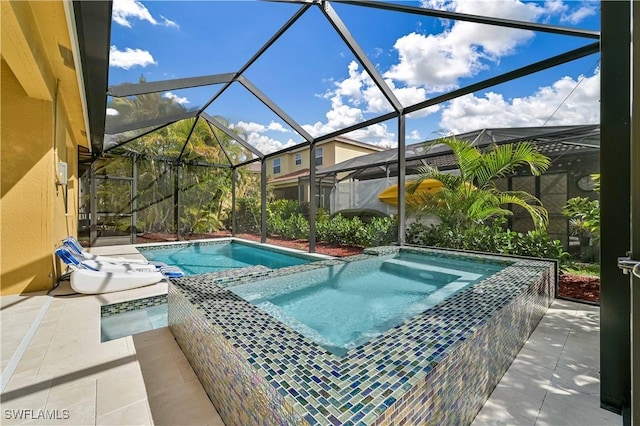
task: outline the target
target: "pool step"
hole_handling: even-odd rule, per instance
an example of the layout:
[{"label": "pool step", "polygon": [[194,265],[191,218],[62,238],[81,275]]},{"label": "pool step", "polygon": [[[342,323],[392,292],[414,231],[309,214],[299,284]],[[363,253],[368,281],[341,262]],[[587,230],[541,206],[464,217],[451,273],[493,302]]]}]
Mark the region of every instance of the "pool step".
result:
[{"label": "pool step", "polygon": [[384,271],[408,278],[424,280],[432,280],[444,282],[450,282],[458,280],[475,281],[483,275],[473,273],[440,267],[427,264],[408,261],[393,258],[383,261],[381,268]]}]

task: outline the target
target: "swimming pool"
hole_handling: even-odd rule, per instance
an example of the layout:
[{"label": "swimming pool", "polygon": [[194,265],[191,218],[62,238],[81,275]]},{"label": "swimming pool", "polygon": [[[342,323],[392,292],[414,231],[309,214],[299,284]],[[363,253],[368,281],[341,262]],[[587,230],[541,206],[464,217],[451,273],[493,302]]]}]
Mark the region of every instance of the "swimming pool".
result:
[{"label": "swimming pool", "polygon": [[507,266],[473,261],[407,253],[399,253],[394,255],[329,267],[312,271],[230,287],[233,292],[322,346],[335,355],[344,356],[347,352],[439,303],[461,290],[503,269]]},{"label": "swimming pool", "polygon": [[314,260],[313,258],[296,253],[279,250],[272,248],[267,249],[256,244],[248,244],[242,243],[237,240],[222,240],[214,242],[197,242],[143,246],[136,247],[144,257],[151,261],[163,262],[170,265],[180,267],[186,275],[194,275],[249,267],[257,265],[261,265],[271,269],[276,269],[290,266],[306,264]]},{"label": "swimming pool", "polygon": [[552,261],[504,257],[409,247],[380,247],[365,250],[365,254],[339,260],[328,260],[270,271],[267,279],[301,277],[304,272],[333,265],[365,262],[390,255],[437,256],[453,261],[475,259],[480,263],[508,265],[503,269],[459,291],[434,306],[339,356],[232,292],[233,287],[251,282],[241,277],[221,285],[203,275],[170,280],[168,297],[170,329],[223,420],[231,424],[281,424],[286,425],[373,424],[470,424],[477,414],[553,300],[558,266]]}]

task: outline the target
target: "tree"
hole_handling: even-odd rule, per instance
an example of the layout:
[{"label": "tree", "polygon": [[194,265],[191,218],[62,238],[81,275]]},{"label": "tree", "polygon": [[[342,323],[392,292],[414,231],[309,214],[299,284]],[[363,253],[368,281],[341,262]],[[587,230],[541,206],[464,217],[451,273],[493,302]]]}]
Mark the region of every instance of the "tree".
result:
[{"label": "tree", "polygon": [[[481,224],[492,219],[502,218],[513,213],[505,207],[510,204],[521,206],[529,213],[537,230],[545,230],[548,222],[548,214],[537,198],[525,191],[499,191],[494,184],[496,179],[507,177],[519,168],[527,166],[533,175],[539,175],[548,169],[550,162],[549,158],[535,151],[534,146],[527,142],[492,146],[484,153],[469,142],[448,137],[437,142],[446,145],[452,150],[458,164],[459,174],[444,173],[429,165],[419,168],[419,179],[409,187],[409,192],[414,194],[408,204],[409,210],[419,213],[429,213],[439,217],[443,224],[453,229],[467,229],[476,224]],[[424,179],[436,179],[444,184],[441,190],[434,193],[414,193]]]},{"label": "tree", "polygon": [[[230,211],[231,169],[213,166],[217,164],[236,164],[246,159],[250,155],[243,147],[222,131],[212,127],[202,118],[190,118],[176,122],[130,141],[112,150],[115,155],[138,156],[138,192],[137,196],[138,214],[137,228],[142,231],[161,232],[175,232],[173,219],[174,183],[175,172],[179,172],[180,210],[180,228],[187,232],[207,232],[216,230],[223,226],[224,218]],[[122,98],[113,98],[107,106],[119,113],[110,117],[110,125],[132,123],[157,118],[166,117],[187,111],[182,105],[160,93],[150,93]],[[243,170],[238,171],[238,181],[248,178]],[[135,137],[141,131],[135,130],[127,133],[126,137]],[[227,124],[223,118],[217,117],[220,122]],[[248,185],[238,184],[240,189]],[[139,83],[145,83],[144,77]]]}]

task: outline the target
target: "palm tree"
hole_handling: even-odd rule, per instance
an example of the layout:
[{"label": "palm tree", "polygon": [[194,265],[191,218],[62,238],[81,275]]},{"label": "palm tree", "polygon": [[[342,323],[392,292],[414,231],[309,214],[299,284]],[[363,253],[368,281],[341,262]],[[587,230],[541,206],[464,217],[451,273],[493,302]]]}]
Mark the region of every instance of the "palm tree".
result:
[{"label": "palm tree", "polygon": [[454,229],[468,228],[492,219],[504,217],[513,213],[505,207],[510,204],[522,207],[529,213],[537,230],[544,230],[548,222],[548,213],[537,198],[525,191],[499,191],[495,185],[495,180],[506,177],[522,166],[527,166],[533,175],[539,175],[548,169],[550,162],[549,158],[535,151],[534,146],[527,142],[493,146],[483,153],[470,142],[448,137],[437,142],[446,145],[454,152],[459,168],[459,175],[440,172],[437,168],[428,165],[420,168],[418,180],[408,188],[413,193],[424,179],[436,179],[444,184],[441,190],[434,193],[415,193],[408,203],[410,211],[433,214],[441,219],[442,223]]},{"label": "palm tree", "polygon": [[[172,174],[176,164],[181,164],[181,221],[185,229],[197,231],[211,230],[222,226],[224,215],[230,209],[231,189],[229,169],[220,169],[198,166],[193,163],[225,164],[230,161],[235,164],[250,158],[251,154],[222,131],[210,127],[202,118],[190,118],[176,122],[131,141],[115,149],[113,153],[138,155],[143,159],[138,170],[138,203],[140,210],[138,216],[139,228],[151,230],[171,226],[174,222],[168,219],[173,210],[169,207],[174,190]],[[183,106],[159,93],[150,93],[121,98],[113,98],[107,106],[118,111],[118,115],[110,116],[110,125],[123,124],[173,115],[187,111]],[[241,169],[238,174],[240,182],[255,178]],[[221,122],[229,127],[228,121],[221,117],[215,117]],[[129,137],[135,137],[137,131],[131,131]],[[145,83],[143,76],[139,83]]]}]

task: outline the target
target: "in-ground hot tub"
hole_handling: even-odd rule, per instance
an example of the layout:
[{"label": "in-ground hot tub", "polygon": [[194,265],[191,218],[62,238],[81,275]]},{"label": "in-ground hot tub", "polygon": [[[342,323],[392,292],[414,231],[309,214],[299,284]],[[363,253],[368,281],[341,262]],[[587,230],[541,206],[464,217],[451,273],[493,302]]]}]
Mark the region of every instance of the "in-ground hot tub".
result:
[{"label": "in-ground hot tub", "polygon": [[[408,424],[461,424],[470,423],[552,301],[557,268],[554,262],[473,255],[423,249],[389,247],[369,250],[369,255],[356,256],[347,260],[329,260],[272,271],[261,283],[254,278],[241,278],[221,286],[197,276],[172,280],[169,292],[169,326],[226,424],[369,424],[404,421]],[[297,292],[309,294],[309,289],[324,285],[313,276],[348,277],[386,267],[435,288],[418,298],[414,307],[380,328],[362,331],[366,339],[349,341],[336,351],[334,343],[315,338],[316,324],[288,325],[279,320],[290,313],[271,315],[234,293],[231,289],[258,304]],[[484,276],[480,271],[457,271],[450,266],[461,260],[487,272]],[[371,290],[384,278],[372,275]],[[407,258],[423,267],[411,267],[403,263]],[[389,260],[392,266],[381,267]]]},{"label": "in-ground hot tub", "polygon": [[263,280],[257,282],[229,287],[231,291],[322,346],[335,355],[344,356],[347,352],[441,302],[461,290],[505,268],[508,264],[493,264],[464,259],[459,260],[426,254],[396,253],[340,265],[336,265],[305,272]]}]

